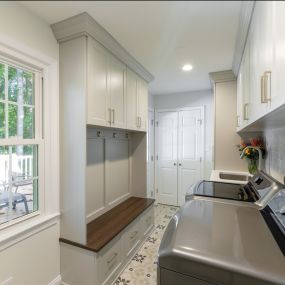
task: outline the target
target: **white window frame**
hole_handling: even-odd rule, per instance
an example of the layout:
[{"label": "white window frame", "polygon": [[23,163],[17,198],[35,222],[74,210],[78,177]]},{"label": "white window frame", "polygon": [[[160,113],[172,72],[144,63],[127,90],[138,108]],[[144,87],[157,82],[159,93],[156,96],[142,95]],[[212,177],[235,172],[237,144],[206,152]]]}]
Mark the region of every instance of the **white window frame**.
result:
[{"label": "white window frame", "polygon": [[38,182],[38,210],[32,212],[28,214],[25,214],[15,219],[6,222],[0,225],[0,230],[6,228],[30,218],[38,215],[42,212],[44,212],[44,201],[43,199],[45,190],[43,181],[44,177],[43,169],[44,153],[44,143],[42,127],[43,106],[42,101],[43,92],[42,91],[42,70],[39,70],[7,58],[8,57],[3,57],[0,53],[0,63],[2,63],[12,67],[19,68],[34,74],[34,118],[35,122],[34,129],[34,139],[27,139],[15,137],[8,138],[8,104],[12,104],[8,99],[8,68],[5,68],[5,99],[0,101],[5,103],[5,120],[6,124],[5,129],[6,138],[0,138],[0,146],[30,145],[38,145],[37,156],[37,164],[38,172],[37,177],[32,178],[37,178]]},{"label": "white window frame", "polygon": [[38,186],[39,204],[39,210],[33,213],[25,215],[16,219],[0,225],[0,247],[5,242],[26,231],[28,227],[33,228],[47,223],[47,221],[53,222],[59,215],[59,109],[58,86],[58,60],[47,56],[29,47],[4,36],[0,36],[0,60],[13,65],[34,71],[42,77],[44,84],[39,86],[35,87],[42,89],[42,96],[36,100],[42,100],[36,103],[42,106],[41,114],[35,114],[35,118],[40,117],[39,121],[35,121],[40,126],[38,135],[35,132],[35,139],[20,139],[16,138],[6,139],[1,139],[0,145],[24,144],[38,144],[38,170],[39,182]]}]

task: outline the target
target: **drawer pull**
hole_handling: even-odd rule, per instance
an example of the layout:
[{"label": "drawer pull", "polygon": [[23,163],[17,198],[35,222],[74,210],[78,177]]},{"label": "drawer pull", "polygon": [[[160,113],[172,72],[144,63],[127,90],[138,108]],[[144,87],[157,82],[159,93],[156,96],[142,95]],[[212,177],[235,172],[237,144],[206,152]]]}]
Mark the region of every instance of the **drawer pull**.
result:
[{"label": "drawer pull", "polygon": [[135,237],[138,233],[138,231],[135,231],[131,237],[129,238],[131,239],[135,238]]},{"label": "drawer pull", "polygon": [[112,261],[113,263],[113,261],[118,255],[118,253],[115,253],[111,258],[111,259],[107,261],[108,266]]}]

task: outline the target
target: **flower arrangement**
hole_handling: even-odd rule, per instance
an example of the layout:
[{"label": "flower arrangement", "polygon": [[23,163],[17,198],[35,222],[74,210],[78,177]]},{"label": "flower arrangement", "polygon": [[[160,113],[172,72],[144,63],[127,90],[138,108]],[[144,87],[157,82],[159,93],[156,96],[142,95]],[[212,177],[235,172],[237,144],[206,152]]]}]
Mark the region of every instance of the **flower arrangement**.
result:
[{"label": "flower arrangement", "polygon": [[[244,157],[248,160],[248,169],[251,174],[253,174],[257,172],[257,160],[259,159],[259,155],[257,150],[251,148],[247,148],[244,153]],[[252,138],[247,142],[246,142],[243,140],[242,140],[240,145],[238,145],[238,150],[242,153],[244,149],[248,146],[251,146],[256,147],[260,149],[262,153],[262,158],[264,158],[266,153],[265,146],[265,145],[262,138],[260,137],[256,138]]]}]

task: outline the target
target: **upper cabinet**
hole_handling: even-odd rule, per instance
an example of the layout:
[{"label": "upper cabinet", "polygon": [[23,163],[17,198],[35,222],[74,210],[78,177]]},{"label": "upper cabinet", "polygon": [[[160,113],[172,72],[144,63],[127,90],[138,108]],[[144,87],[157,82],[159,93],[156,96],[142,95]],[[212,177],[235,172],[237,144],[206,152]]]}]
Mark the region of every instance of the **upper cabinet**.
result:
[{"label": "upper cabinet", "polygon": [[237,119],[237,130],[242,131],[285,103],[285,84],[283,79],[285,72],[285,56],[284,47],[285,41],[284,28],[285,22],[284,17],[285,9],[285,5],[283,1],[256,1],[249,30],[246,44],[238,75],[238,96]]},{"label": "upper cabinet", "polygon": [[146,131],[147,126],[146,125],[147,121],[148,99],[148,87],[147,83],[131,70],[127,68],[127,88],[126,86],[127,94],[127,129],[133,130],[137,130]]},{"label": "upper cabinet", "polygon": [[88,107],[87,124],[101,126],[111,126],[119,128],[126,128],[126,96],[125,92],[126,66],[112,55],[108,51],[92,38],[88,38],[88,49],[87,53],[88,63],[88,81],[87,79],[88,90],[87,109]]},{"label": "upper cabinet", "polygon": [[95,40],[89,37],[87,47],[88,45],[87,59],[88,57],[88,78],[87,83],[88,89],[87,110],[87,124],[92,125],[142,131],[146,131],[147,114],[148,106],[148,84],[139,76],[109,52]]}]

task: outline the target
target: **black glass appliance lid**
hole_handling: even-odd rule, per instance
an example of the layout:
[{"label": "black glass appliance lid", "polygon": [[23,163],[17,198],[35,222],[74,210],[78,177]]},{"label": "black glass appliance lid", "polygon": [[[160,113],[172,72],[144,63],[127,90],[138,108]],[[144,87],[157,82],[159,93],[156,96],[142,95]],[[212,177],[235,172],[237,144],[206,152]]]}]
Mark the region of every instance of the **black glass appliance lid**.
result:
[{"label": "black glass appliance lid", "polygon": [[256,195],[255,191],[252,189],[247,185],[234,184],[230,183],[226,183],[210,181],[204,181],[200,183],[198,187],[196,187],[194,195],[199,196],[213,197],[216,198],[234,200],[250,202],[255,202],[258,198]]}]

